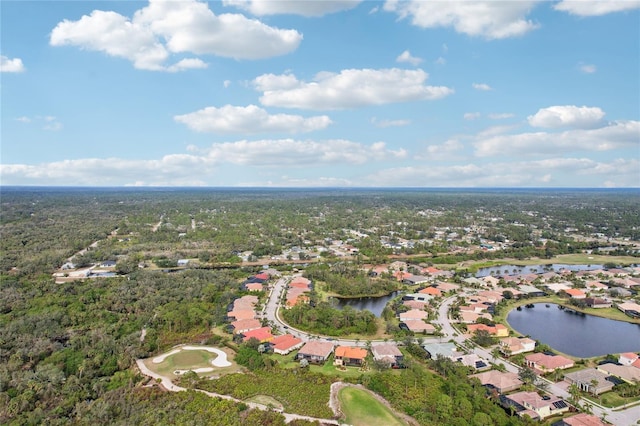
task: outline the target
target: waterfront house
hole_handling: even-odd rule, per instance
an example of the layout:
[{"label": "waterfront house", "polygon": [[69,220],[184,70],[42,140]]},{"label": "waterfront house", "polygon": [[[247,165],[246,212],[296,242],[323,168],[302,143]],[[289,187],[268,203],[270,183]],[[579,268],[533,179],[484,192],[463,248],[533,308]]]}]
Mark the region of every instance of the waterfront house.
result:
[{"label": "waterfront house", "polygon": [[640,381],[640,368],[637,368],[633,365],[620,365],[612,363],[607,363],[596,366],[596,368],[600,371],[608,375],[616,377],[628,383],[633,384]]},{"label": "waterfront house", "polygon": [[640,357],[638,354],[629,352],[630,353],[622,353],[620,354],[618,359],[618,363],[622,365],[633,365]]},{"label": "waterfront house", "polygon": [[470,334],[474,334],[480,330],[487,331],[491,335],[498,337],[508,337],[509,331],[507,327],[501,324],[497,324],[493,326],[491,326],[484,324],[470,324],[466,326]]},{"label": "waterfront house", "polygon": [[535,340],[525,337],[520,338],[514,337],[508,337],[500,340],[499,344],[499,348],[502,353],[510,355],[514,355],[527,352],[532,352],[535,348],[536,343]]}]

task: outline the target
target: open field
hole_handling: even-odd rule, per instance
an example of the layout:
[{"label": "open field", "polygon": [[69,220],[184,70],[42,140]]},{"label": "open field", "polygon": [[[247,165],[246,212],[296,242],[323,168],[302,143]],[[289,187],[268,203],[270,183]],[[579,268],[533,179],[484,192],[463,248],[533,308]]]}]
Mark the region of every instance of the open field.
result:
[{"label": "open field", "polygon": [[356,426],[381,426],[406,425],[406,423],[399,419],[392,411],[379,401],[368,391],[349,386],[340,389],[338,396],[340,403],[340,407],[346,418],[346,423]]},{"label": "open field", "polygon": [[224,350],[210,347],[190,346],[181,346],[151,359],[145,360],[145,364],[148,368],[157,373],[173,379],[190,370],[203,375],[213,374],[217,375],[221,373],[228,374],[238,371],[239,367],[233,362],[229,362],[229,357],[234,355],[231,350],[225,348]]}]

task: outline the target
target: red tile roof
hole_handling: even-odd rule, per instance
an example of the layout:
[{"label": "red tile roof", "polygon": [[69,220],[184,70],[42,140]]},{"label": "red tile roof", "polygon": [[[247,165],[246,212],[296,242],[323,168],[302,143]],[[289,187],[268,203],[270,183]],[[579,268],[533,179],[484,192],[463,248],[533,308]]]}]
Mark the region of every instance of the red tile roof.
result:
[{"label": "red tile roof", "polygon": [[335,350],[335,357],[345,357],[351,359],[365,359],[367,355],[367,350],[362,348],[357,347],[345,346],[338,346]]}]

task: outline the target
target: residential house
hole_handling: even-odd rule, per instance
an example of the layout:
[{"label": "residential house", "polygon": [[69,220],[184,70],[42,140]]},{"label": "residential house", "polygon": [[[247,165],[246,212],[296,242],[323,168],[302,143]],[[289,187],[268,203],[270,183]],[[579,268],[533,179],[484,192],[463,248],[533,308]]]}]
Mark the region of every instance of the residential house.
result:
[{"label": "residential house", "polygon": [[257,329],[262,327],[261,322],[257,319],[252,318],[250,319],[245,319],[234,321],[230,325],[234,334],[240,334],[248,331]]},{"label": "residential house", "polygon": [[571,299],[585,299],[587,296],[585,292],[579,289],[574,288],[570,288],[572,289],[565,290],[565,293],[570,296]]},{"label": "residential house", "polygon": [[475,323],[480,318],[485,318],[492,321],[492,315],[488,313],[478,313],[461,310],[459,314],[460,319],[459,320],[460,323],[464,323],[469,324]]},{"label": "residential house", "polygon": [[398,348],[396,344],[392,343],[385,343],[381,344],[375,344],[371,346],[371,351],[373,355],[374,360],[388,364],[391,368],[397,368],[403,366],[403,360],[404,360],[402,352]]},{"label": "residential house", "polygon": [[488,285],[492,287],[494,287],[498,285],[500,281],[500,279],[490,275],[482,278],[481,279]]},{"label": "residential house", "polygon": [[612,390],[614,386],[613,382],[608,380],[608,375],[594,368],[585,369],[570,373],[565,374],[564,381],[570,384],[576,384],[580,390],[597,395]]},{"label": "residential house", "polygon": [[424,310],[428,305],[428,303],[423,301],[411,300],[407,300],[403,301],[403,306],[406,306],[411,309]]},{"label": "residential house", "polygon": [[535,420],[541,420],[551,416],[560,414],[569,410],[569,405],[563,399],[556,397],[542,397],[536,392],[518,392],[516,393],[502,396],[501,400],[506,407],[511,406],[515,408],[517,414],[521,417],[528,416]]},{"label": "residential house", "polygon": [[470,324],[466,326],[469,333],[473,334],[480,330],[486,331],[491,335],[498,337],[508,337],[509,331],[507,327],[501,324],[495,324],[494,326],[490,326],[485,324]]},{"label": "residential house", "polygon": [[518,374],[510,372],[502,372],[495,370],[490,370],[469,376],[469,377],[476,378],[480,381],[482,385],[491,388],[495,388],[500,393],[510,392],[520,388],[524,383],[518,378]]},{"label": "residential house", "polygon": [[408,321],[401,322],[399,326],[401,328],[405,328],[410,331],[414,333],[431,334],[435,333],[435,327],[431,324],[427,323],[422,320],[406,320]]},{"label": "residential house", "polygon": [[441,292],[445,293],[455,291],[456,291],[461,287],[457,284],[445,282],[438,282],[436,286]]},{"label": "residential house", "polygon": [[235,309],[232,311],[227,313],[227,317],[230,319],[234,319],[236,321],[251,319],[255,319],[256,315],[255,311],[252,309]]},{"label": "residential house", "polygon": [[253,338],[257,339],[260,343],[264,343],[272,341],[274,337],[271,333],[270,327],[261,327],[261,328],[250,330],[245,332],[241,334],[244,342],[245,342]]},{"label": "residential house", "polygon": [[281,355],[285,355],[296,349],[300,348],[304,343],[302,340],[290,334],[284,334],[282,335],[276,336],[269,343],[273,352]]},{"label": "residential house", "polygon": [[451,357],[457,350],[455,344],[450,342],[444,342],[442,343],[431,343],[423,345],[423,347],[431,359],[436,359],[440,356],[447,358],[451,358]]},{"label": "residential house", "polygon": [[500,340],[499,345],[500,351],[505,354],[509,356],[527,352],[532,352],[535,348],[536,343],[535,340],[525,337],[517,338],[519,337],[508,337]]},{"label": "residential house", "polygon": [[524,294],[525,294],[530,297],[540,297],[545,296],[545,292],[533,286],[529,285],[521,285],[517,288]]},{"label": "residential house", "polygon": [[367,350],[363,348],[347,346],[339,346],[335,348],[334,359],[334,365],[343,366],[362,366],[364,362],[367,355]]},{"label": "residential house", "polygon": [[618,359],[618,363],[622,365],[633,365],[640,357],[638,354],[629,352],[630,353],[622,353],[620,354]]},{"label": "residential house", "polygon": [[585,413],[581,413],[562,419],[556,422],[551,426],[606,426],[610,423],[606,423],[598,417],[594,415]]},{"label": "residential house", "polygon": [[551,372],[557,369],[566,369],[574,366],[574,361],[560,355],[549,355],[542,353],[536,353],[525,356],[525,364],[533,369],[543,373]]},{"label": "residential house", "polygon": [[635,303],[631,302],[625,302],[627,303],[622,303],[617,305],[618,309],[623,312],[627,315],[633,318],[640,318],[640,304]]},{"label": "residential house", "polygon": [[429,295],[435,297],[441,297],[442,295],[442,291],[434,287],[427,287],[418,291],[419,294],[424,294]]},{"label": "residential house", "polygon": [[451,358],[453,362],[458,362],[467,367],[469,367],[477,371],[482,371],[490,369],[491,367],[488,361],[482,358],[478,355],[474,353],[467,354],[460,352],[455,352]]},{"label": "residential house", "polygon": [[255,292],[259,292],[264,290],[263,284],[261,283],[255,282],[257,283],[248,283],[244,285],[245,289],[248,291]]},{"label": "residential house", "polygon": [[407,274],[409,275],[404,276],[402,280],[404,284],[413,285],[417,285],[426,283],[430,281],[431,280],[427,277],[418,275]]},{"label": "residential house", "polygon": [[605,363],[607,364],[602,364],[595,367],[600,371],[609,375],[614,376],[628,383],[634,384],[636,382],[640,382],[640,368],[637,368],[633,365],[619,365],[611,363]]},{"label": "residential house", "polygon": [[612,301],[608,299],[604,298],[592,297],[588,297],[584,299],[587,306],[591,308],[608,308],[612,307]]},{"label": "residential house", "polygon": [[307,359],[311,363],[320,364],[324,364],[329,357],[334,351],[334,347],[333,343],[324,341],[315,340],[307,342],[303,345],[296,356],[296,359]]},{"label": "residential house", "polygon": [[422,310],[415,309],[411,309],[411,310],[404,312],[400,313],[399,316],[399,320],[402,322],[414,320],[423,320],[427,318],[428,318],[428,313],[426,311]]},{"label": "residential house", "polygon": [[557,293],[561,291],[566,291],[572,288],[571,284],[567,282],[562,282],[560,283],[550,283],[545,285],[546,288],[555,293]]}]

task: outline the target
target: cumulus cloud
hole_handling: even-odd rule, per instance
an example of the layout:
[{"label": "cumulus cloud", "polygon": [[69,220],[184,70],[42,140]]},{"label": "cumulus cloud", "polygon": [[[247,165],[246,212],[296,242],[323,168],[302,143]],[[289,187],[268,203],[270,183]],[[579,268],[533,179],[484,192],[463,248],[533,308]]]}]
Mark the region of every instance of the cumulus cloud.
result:
[{"label": "cumulus cloud", "polygon": [[313,1],[287,0],[280,0],[276,1],[270,0],[223,0],[224,6],[234,6],[238,8],[249,12],[254,15],[259,16],[282,14],[288,14],[299,15],[307,17],[319,17],[328,14],[351,9],[357,6],[363,0],[335,0]]},{"label": "cumulus cloud", "polygon": [[19,58],[14,58],[12,59],[0,54],[0,72],[4,72],[19,73],[24,72],[26,69],[21,59]]},{"label": "cumulus cloud", "polygon": [[555,128],[563,127],[586,128],[591,128],[600,124],[605,114],[599,107],[590,107],[584,106],[580,107],[572,105],[566,105],[564,106],[553,106],[541,109],[534,115],[528,117],[529,124],[534,127]]},{"label": "cumulus cloud", "polygon": [[473,83],[472,86],[475,89],[481,91],[489,91],[493,90],[492,87],[485,83]]},{"label": "cumulus cloud", "polygon": [[590,16],[599,16],[611,13],[640,9],[640,1],[636,0],[595,0],[587,1],[563,0],[553,6],[555,10],[567,12],[571,14],[583,17]]},{"label": "cumulus cloud", "polygon": [[640,147],[640,121],[617,121],[600,128],[592,129],[573,129],[558,133],[544,132],[513,134],[504,134],[481,136],[474,142],[476,156],[484,157],[502,155],[510,155],[519,156],[537,154],[553,155],[562,152],[587,151],[608,151],[628,147],[636,146]]},{"label": "cumulus cloud", "polygon": [[396,59],[396,62],[403,63],[409,63],[414,66],[419,64],[423,61],[421,58],[415,57],[412,56],[409,50],[406,50],[400,54]]},{"label": "cumulus cloud", "polygon": [[392,120],[380,120],[375,117],[374,116],[371,120],[372,124],[377,127],[381,128],[394,127],[400,127],[409,125],[412,121],[404,119]]},{"label": "cumulus cloud", "polygon": [[174,72],[194,68],[202,68],[207,65],[198,58],[185,58],[172,65],[166,64],[172,54],[208,54],[238,59],[261,59],[286,54],[296,49],[303,38],[296,30],[282,30],[238,14],[215,15],[205,3],[192,0],[184,0],[178,2],[151,0],[147,6],[139,10],[130,18],[111,11],[94,10],[90,15],[84,15],[78,21],[65,20],[57,24],[50,34],[50,45],[55,46],[77,46],[84,49],[103,52],[109,55],[130,60],[137,69]]},{"label": "cumulus cloud", "polygon": [[579,70],[584,73],[589,74],[595,73],[597,70],[596,66],[592,64],[579,64]]},{"label": "cumulus cloud", "polygon": [[384,5],[384,10],[396,13],[401,19],[410,18],[412,24],[424,28],[451,27],[460,33],[491,39],[501,39],[522,35],[539,27],[538,24],[526,19],[526,17],[537,2],[533,1],[516,1],[508,2],[486,1],[452,1],[448,2],[440,1],[406,0],[387,0]]},{"label": "cumulus cloud", "polygon": [[256,89],[263,92],[260,101],[263,105],[291,108],[325,110],[342,109],[402,102],[439,99],[452,94],[454,89],[443,86],[428,86],[424,84],[428,77],[427,73],[420,69],[414,70],[393,69],[345,69],[338,74],[327,72],[318,73],[312,82],[299,81],[293,74],[278,75],[268,74],[257,77],[253,82]]},{"label": "cumulus cloud", "polygon": [[186,125],[191,129],[200,132],[232,133],[251,134],[266,132],[277,132],[294,133],[309,132],[326,128],[331,124],[331,119],[325,115],[306,118],[298,115],[280,114],[271,115],[265,110],[255,105],[249,105],[245,107],[226,105],[220,108],[208,107],[192,113],[174,116],[175,120]]}]

